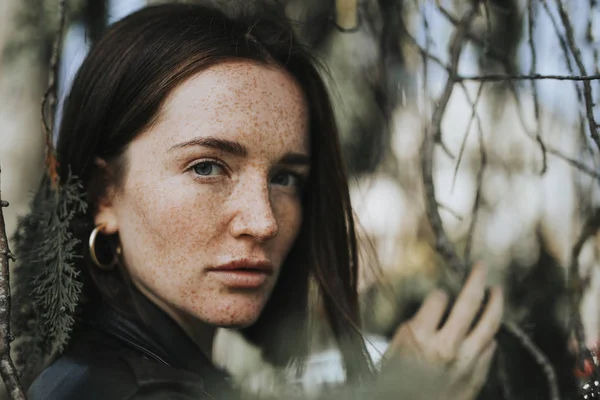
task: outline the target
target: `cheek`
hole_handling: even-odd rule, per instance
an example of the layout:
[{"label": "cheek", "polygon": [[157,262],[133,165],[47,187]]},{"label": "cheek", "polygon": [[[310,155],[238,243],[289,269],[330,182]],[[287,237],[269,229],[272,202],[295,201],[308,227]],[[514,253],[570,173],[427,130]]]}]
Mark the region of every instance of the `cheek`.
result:
[{"label": "cheek", "polygon": [[287,253],[292,246],[299,233],[302,224],[303,214],[302,206],[299,199],[286,198],[284,202],[283,198],[280,202],[275,202],[276,206],[276,211],[279,228],[278,239],[279,237],[278,246],[286,248],[281,250],[283,250]]},{"label": "cheek", "polygon": [[180,184],[155,185],[152,189],[144,188],[130,191],[119,218],[124,249],[131,259],[131,264],[161,265],[170,264],[183,264],[183,258],[207,246],[221,228],[222,220],[220,206],[223,202],[224,195],[200,189],[196,186]]}]

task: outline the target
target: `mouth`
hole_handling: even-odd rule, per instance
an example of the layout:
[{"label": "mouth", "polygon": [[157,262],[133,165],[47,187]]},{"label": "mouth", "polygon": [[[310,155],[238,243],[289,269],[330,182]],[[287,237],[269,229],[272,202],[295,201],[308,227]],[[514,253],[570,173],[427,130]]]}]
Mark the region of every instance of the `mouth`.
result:
[{"label": "mouth", "polygon": [[265,284],[269,278],[274,272],[274,267],[269,261],[264,260],[239,259],[215,267],[209,268],[208,273],[220,280],[222,284],[231,288],[246,289],[254,289],[259,288]]}]

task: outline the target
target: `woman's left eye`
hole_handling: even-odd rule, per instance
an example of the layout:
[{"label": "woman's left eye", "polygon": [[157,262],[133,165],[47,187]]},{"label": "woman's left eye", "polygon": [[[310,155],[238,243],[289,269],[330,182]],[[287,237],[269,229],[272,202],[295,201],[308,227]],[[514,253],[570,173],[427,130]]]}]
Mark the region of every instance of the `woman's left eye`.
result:
[{"label": "woman's left eye", "polygon": [[287,172],[283,172],[278,174],[272,179],[272,183],[278,185],[285,186],[289,186],[300,187],[302,183],[301,177],[294,173]]}]

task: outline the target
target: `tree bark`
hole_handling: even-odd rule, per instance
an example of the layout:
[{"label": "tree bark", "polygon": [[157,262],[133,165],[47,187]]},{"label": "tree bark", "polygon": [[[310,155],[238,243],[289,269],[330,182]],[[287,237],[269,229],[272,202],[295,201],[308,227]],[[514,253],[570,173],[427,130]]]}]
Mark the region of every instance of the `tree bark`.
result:
[{"label": "tree bark", "polygon": [[[25,214],[28,210],[29,198],[37,186],[43,170],[44,137],[41,130],[40,113],[41,100],[47,79],[47,58],[44,49],[44,42],[43,24],[39,21],[43,8],[42,1],[0,0],[0,105],[0,164],[2,168],[2,176],[0,190],[3,199],[12,205],[2,209],[5,223],[6,237],[10,238],[16,228],[18,216]],[[4,385],[0,385],[0,399],[11,399],[23,398],[13,382],[9,384],[10,398],[6,391]],[[1,309],[9,313],[10,298],[0,293]],[[8,263],[3,264],[2,279],[8,278]],[[9,364],[0,361],[0,369],[10,368]],[[0,339],[0,348],[5,347]],[[2,339],[7,332],[2,332]],[[2,324],[8,323],[3,319]]]}]

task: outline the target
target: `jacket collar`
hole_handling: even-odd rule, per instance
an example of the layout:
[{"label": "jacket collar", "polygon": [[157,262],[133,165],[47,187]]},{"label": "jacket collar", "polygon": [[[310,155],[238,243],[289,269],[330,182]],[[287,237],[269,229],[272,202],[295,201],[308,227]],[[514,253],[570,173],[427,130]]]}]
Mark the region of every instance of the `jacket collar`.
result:
[{"label": "jacket collar", "polygon": [[143,353],[156,361],[175,368],[187,370],[200,376],[208,384],[218,387],[222,386],[231,387],[231,379],[227,373],[217,368],[174,320],[137,290],[133,290],[133,300],[134,309],[131,314],[135,317],[125,316],[105,304],[99,306],[87,322],[95,329],[99,330],[116,338],[125,344]]}]

